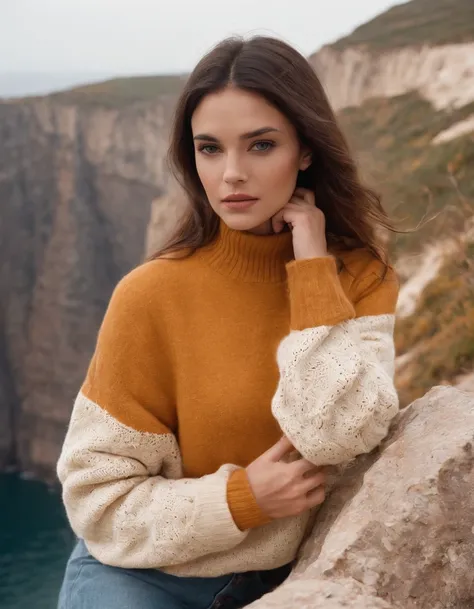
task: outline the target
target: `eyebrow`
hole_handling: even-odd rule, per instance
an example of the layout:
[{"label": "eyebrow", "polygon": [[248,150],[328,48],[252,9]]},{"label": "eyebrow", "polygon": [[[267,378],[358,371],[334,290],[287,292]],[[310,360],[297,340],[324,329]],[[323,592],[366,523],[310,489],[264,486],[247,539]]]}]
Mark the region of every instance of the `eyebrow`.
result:
[{"label": "eyebrow", "polygon": [[[262,128],[249,132],[245,133],[240,136],[240,139],[249,139],[271,132],[279,132],[280,130],[276,128],[272,127],[262,127]],[[199,134],[193,137],[194,140],[202,140],[216,142],[220,141],[216,137],[208,134]]]}]

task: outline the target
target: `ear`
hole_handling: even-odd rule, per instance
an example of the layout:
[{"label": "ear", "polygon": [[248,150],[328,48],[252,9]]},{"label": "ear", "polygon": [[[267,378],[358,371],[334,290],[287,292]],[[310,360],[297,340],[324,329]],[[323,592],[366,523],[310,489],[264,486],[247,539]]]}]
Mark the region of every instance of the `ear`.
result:
[{"label": "ear", "polygon": [[301,154],[300,159],[299,169],[302,171],[306,170],[311,164],[312,162],[312,154],[311,150],[307,149],[304,149]]}]

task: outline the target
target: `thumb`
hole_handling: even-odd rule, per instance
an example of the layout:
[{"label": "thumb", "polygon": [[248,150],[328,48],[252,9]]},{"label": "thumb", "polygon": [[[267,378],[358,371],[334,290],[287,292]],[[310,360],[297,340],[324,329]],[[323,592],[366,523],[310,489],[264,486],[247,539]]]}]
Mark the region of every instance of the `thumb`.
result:
[{"label": "thumb", "polygon": [[284,435],[279,441],[266,451],[265,455],[273,462],[277,462],[284,456],[294,450],[294,447],[289,439]]},{"label": "thumb", "polygon": [[273,231],[277,234],[281,232],[285,226],[287,224],[286,223],[283,218],[284,211],[282,209],[274,215],[271,219]]}]

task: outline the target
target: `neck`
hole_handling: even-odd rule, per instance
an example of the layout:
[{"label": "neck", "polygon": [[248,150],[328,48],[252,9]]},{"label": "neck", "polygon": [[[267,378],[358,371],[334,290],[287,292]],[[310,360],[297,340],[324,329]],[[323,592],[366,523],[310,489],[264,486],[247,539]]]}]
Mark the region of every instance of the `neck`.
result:
[{"label": "neck", "polygon": [[273,228],[271,220],[268,220],[268,221],[248,231],[249,233],[260,236],[266,236],[274,234]]},{"label": "neck", "polygon": [[221,220],[218,236],[212,244],[203,249],[208,263],[221,273],[246,282],[262,283],[283,282],[286,278],[286,264],[294,258],[291,231],[275,234],[255,234],[250,232],[231,229]]}]

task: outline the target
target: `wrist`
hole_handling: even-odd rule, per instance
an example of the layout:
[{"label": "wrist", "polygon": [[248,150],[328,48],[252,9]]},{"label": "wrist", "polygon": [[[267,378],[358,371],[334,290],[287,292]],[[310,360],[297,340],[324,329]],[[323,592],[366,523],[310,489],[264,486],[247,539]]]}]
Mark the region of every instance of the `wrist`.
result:
[{"label": "wrist", "polygon": [[290,302],[291,326],[292,330],[302,330],[312,327],[336,325],[355,316],[354,306],[345,293],[338,276],[336,260],[332,255],[323,258],[300,260],[295,260],[287,264],[287,272]]},{"label": "wrist", "polygon": [[265,514],[258,504],[256,498],[252,489],[245,469],[239,469],[231,473],[228,481],[227,490],[227,499],[230,511],[235,523],[241,531],[254,528],[266,524],[272,520],[267,514]]},{"label": "wrist", "polygon": [[321,249],[316,249],[307,253],[301,254],[298,256],[295,255],[295,260],[308,260],[320,258],[333,258],[332,254],[330,254],[327,250]]}]

